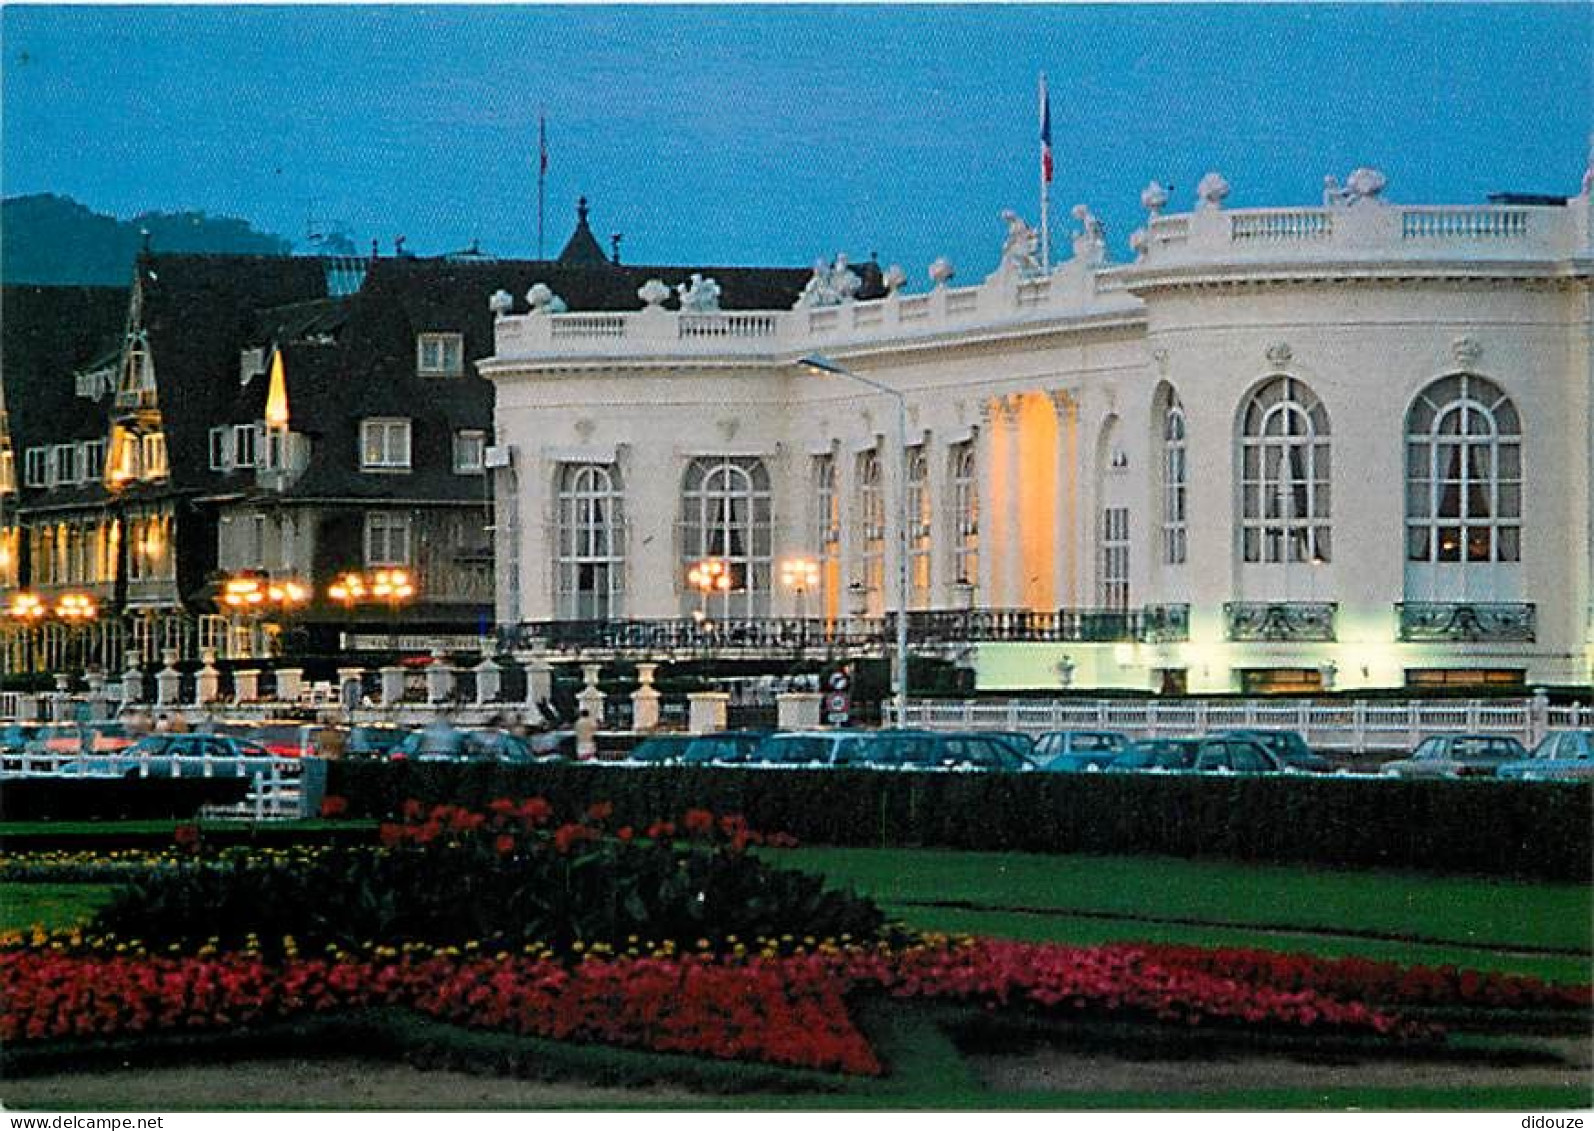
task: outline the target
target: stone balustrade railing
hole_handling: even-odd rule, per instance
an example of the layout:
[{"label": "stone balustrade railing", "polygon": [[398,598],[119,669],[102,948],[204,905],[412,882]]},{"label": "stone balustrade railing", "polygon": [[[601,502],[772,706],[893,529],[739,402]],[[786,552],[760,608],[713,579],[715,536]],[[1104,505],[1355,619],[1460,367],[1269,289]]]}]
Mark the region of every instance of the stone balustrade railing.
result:
[{"label": "stone balustrade railing", "polygon": [[1406,206],[1369,199],[1323,207],[1234,210],[1207,206],[1191,213],[1153,216],[1134,242],[1138,255],[1132,264],[1109,265],[1100,246],[1076,238],[1082,252],[1045,275],[1005,269],[970,287],[939,286],[927,293],[788,310],[742,311],[676,311],[657,304],[627,313],[555,313],[546,308],[497,318],[495,357],[483,363],[484,372],[520,361],[588,356],[605,358],[740,357],[763,362],[786,362],[814,349],[1042,319],[1059,321],[1139,314],[1138,290],[1166,272],[1215,271],[1229,276],[1246,271],[1332,264],[1337,271],[1420,264],[1444,271],[1505,262],[1514,269],[1537,263],[1550,274],[1571,258],[1590,255],[1590,203],[1584,195],[1556,205]]}]

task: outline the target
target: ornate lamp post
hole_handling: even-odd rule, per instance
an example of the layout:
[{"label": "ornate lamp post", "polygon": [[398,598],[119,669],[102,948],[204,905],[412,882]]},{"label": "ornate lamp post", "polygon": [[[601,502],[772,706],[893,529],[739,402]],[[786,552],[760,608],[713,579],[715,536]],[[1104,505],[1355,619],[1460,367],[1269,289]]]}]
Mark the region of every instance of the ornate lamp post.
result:
[{"label": "ornate lamp post", "polygon": [[85,630],[94,622],[98,615],[97,603],[90,594],[73,592],[60,595],[54,609],[55,617],[67,626],[68,636],[67,662],[70,667],[71,643],[75,640],[81,643],[80,652],[83,667],[88,668],[88,646],[84,637]]},{"label": "ornate lamp post", "polygon": [[807,623],[806,596],[808,591],[818,585],[820,573],[819,564],[812,559],[800,557],[783,561],[781,565],[781,581],[783,585],[793,590],[796,598],[795,606],[798,623],[799,642],[806,644]]},{"label": "ornate lamp post", "polygon": [[687,573],[688,583],[698,590],[701,596],[697,619],[705,629],[711,627],[707,612],[709,595],[717,591],[724,594],[727,614],[731,576],[727,563],[721,559],[707,558],[694,563]]},{"label": "ornate lamp post", "polygon": [[351,616],[355,605],[370,602],[382,603],[387,606],[391,623],[390,636],[395,647],[397,642],[397,620],[399,607],[415,597],[418,587],[412,573],[401,568],[386,568],[377,570],[369,577],[357,571],[345,572],[327,589],[327,597],[343,605]]},{"label": "ornate lamp post", "polygon": [[23,665],[25,670],[32,672],[35,658],[34,641],[34,628],[48,613],[48,609],[35,593],[21,592],[13,595],[5,613],[19,628],[23,645]]}]

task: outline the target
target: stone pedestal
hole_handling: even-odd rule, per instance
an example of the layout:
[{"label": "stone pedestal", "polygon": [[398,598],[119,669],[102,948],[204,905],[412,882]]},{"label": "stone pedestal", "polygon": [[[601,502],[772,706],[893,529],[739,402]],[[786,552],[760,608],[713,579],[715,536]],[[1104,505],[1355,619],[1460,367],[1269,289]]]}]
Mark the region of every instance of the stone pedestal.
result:
[{"label": "stone pedestal", "polygon": [[703,734],[724,730],[726,726],[729,696],[727,692],[701,691],[688,694],[689,707],[688,730],[694,734]]},{"label": "stone pedestal", "polygon": [[526,703],[531,712],[535,713],[534,717],[542,718],[540,704],[550,699],[552,692],[552,668],[542,651],[524,650],[514,654],[523,667],[526,678]]},{"label": "stone pedestal", "polygon": [[126,670],[121,674],[121,697],[124,705],[140,704],[144,701],[145,692],[142,672],[138,665],[136,653],[129,653]]},{"label": "stone pedestal", "polygon": [[391,708],[402,700],[405,692],[406,672],[404,668],[399,666],[387,666],[380,669],[381,695],[382,706]]},{"label": "stone pedestal", "polygon": [[661,696],[653,684],[654,675],[657,665],[652,663],[638,663],[637,668],[639,686],[631,695],[633,710],[633,731],[645,733],[657,728],[660,717],[660,702]]},{"label": "stone pedestal", "polygon": [[434,649],[432,653],[432,662],[426,669],[427,698],[430,704],[442,704],[451,700],[454,688],[454,670],[448,661],[446,652],[441,649]]},{"label": "stone pedestal", "polygon": [[583,669],[584,686],[576,697],[579,710],[584,710],[601,726],[604,721],[604,696],[597,684],[601,666],[597,664],[584,664]]},{"label": "stone pedestal", "polygon": [[239,703],[252,702],[259,699],[259,682],[260,672],[256,669],[236,669],[234,673],[234,702]]},{"label": "stone pedestal", "polygon": [[485,705],[498,702],[501,697],[502,672],[499,665],[488,655],[484,655],[482,660],[474,668],[476,680],[475,696],[477,705]]},{"label": "stone pedestal", "polygon": [[821,724],[823,695],[815,692],[780,692],[775,695],[777,707],[777,727],[782,730],[805,730],[818,728]]},{"label": "stone pedestal", "polygon": [[286,667],[276,669],[276,700],[287,702],[296,702],[301,696],[303,685],[303,668]]},{"label": "stone pedestal", "polygon": [[216,656],[214,651],[208,649],[202,652],[202,666],[196,676],[196,687],[195,700],[198,705],[211,704],[220,698],[220,673],[214,666]]},{"label": "stone pedestal", "polygon": [[97,669],[88,669],[84,676],[87,689],[87,696],[91,703],[97,708],[96,715],[101,717],[109,713],[103,709],[109,698],[107,691],[106,678],[104,673]]},{"label": "stone pedestal", "polygon": [[175,667],[178,654],[176,650],[165,650],[163,654],[164,667],[156,673],[156,703],[161,706],[173,706],[178,704],[180,696],[180,674]]},{"label": "stone pedestal", "polygon": [[72,721],[72,705],[70,693],[71,677],[66,674],[56,674],[54,678],[55,690],[50,696],[50,714],[52,721],[61,722]]}]

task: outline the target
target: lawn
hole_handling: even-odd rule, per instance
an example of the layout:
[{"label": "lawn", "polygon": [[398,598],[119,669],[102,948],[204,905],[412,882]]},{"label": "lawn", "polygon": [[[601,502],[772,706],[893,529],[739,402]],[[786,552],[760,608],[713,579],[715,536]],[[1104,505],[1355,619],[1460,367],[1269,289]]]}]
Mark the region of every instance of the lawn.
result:
[{"label": "lawn", "polygon": [[1560,980],[1588,981],[1594,961],[1594,889],[1580,885],[1149,857],[1058,856],[931,850],[803,848],[780,854],[793,867],[825,874],[836,884],[850,884],[918,927],[1028,939],[1080,943],[1140,940],[1247,946],[1512,971]]},{"label": "lawn", "polygon": [[96,884],[13,883],[0,885],[0,932],[26,930],[36,925],[52,928],[68,927],[89,920],[96,911],[110,900],[116,889],[114,885]]}]

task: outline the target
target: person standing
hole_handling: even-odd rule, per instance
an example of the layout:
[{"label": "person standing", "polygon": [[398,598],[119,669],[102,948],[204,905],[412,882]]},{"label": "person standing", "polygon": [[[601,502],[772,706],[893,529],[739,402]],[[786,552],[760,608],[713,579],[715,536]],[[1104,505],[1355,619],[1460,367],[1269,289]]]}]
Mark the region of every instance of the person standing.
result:
[{"label": "person standing", "polygon": [[593,760],[597,754],[597,744],[596,739],[598,724],[589,711],[582,709],[574,724],[576,755],[577,760]]}]

